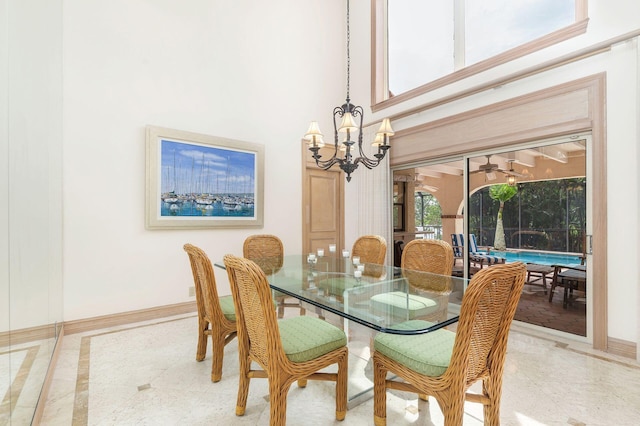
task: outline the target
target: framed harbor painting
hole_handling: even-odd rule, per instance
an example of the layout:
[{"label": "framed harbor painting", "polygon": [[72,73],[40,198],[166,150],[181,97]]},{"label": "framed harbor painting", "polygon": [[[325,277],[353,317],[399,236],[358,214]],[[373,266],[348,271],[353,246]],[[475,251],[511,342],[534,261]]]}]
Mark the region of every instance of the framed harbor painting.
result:
[{"label": "framed harbor painting", "polygon": [[152,126],[146,126],[146,229],[250,228],[263,226],[264,158],[264,146],[259,144]]}]

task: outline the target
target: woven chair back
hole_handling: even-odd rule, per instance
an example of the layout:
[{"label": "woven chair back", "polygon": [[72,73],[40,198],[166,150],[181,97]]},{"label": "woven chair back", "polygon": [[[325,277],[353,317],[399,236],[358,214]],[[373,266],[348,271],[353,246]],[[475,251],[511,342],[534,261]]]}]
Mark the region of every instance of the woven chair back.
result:
[{"label": "woven chair back", "polygon": [[386,241],[383,237],[376,235],[365,235],[358,238],[354,243],[352,249],[352,256],[356,256],[360,257],[360,262],[364,263],[376,264],[383,265],[386,255],[386,247],[387,249]]},{"label": "woven chair back", "polygon": [[[408,281],[410,285],[433,292],[448,294],[451,292],[452,282],[451,276],[453,265],[453,250],[450,244],[441,240],[431,240],[418,239],[410,241],[403,250],[401,265],[403,271],[403,275]],[[427,272],[435,275],[411,272],[416,271]]]},{"label": "woven chair back", "polygon": [[251,356],[267,371],[279,361],[270,359],[271,355],[285,357],[281,342],[277,323],[276,312],[273,308],[272,294],[266,277],[260,266],[251,260],[230,255],[224,255],[224,261],[229,277],[230,284],[236,308],[236,315],[240,317],[238,321],[238,337],[245,343]]},{"label": "woven chair back", "polygon": [[524,284],[526,273],[526,266],[521,262],[514,262],[485,268],[474,275],[463,297],[454,347],[449,368],[445,374],[465,374],[466,383],[471,383],[489,374],[495,377],[502,377],[508,334]]},{"label": "woven chair back", "polygon": [[183,247],[189,258],[194,279],[197,308],[199,316],[206,318],[209,322],[213,322],[218,318],[224,317],[220,304],[214,273],[210,259],[203,250],[191,244],[185,244]]},{"label": "woven chair back", "polygon": [[252,260],[259,265],[265,274],[273,274],[278,272],[283,265],[284,249],[282,241],[276,235],[262,234],[252,235],[246,238],[243,245],[243,256],[248,259]]}]

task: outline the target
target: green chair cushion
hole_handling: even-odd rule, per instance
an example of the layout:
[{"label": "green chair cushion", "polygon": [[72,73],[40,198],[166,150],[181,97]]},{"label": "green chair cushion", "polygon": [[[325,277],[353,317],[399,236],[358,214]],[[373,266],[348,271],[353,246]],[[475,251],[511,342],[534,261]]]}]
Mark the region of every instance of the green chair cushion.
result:
[{"label": "green chair cushion", "polygon": [[[300,288],[301,283],[302,279],[295,277],[289,277],[281,275],[274,275],[270,278],[270,282],[277,284],[278,287],[285,288],[290,288],[294,291]],[[290,297],[286,294],[278,291],[273,290],[273,297],[275,298]]]},{"label": "green chair cushion", "polygon": [[342,296],[345,290],[361,285],[362,283],[356,279],[352,277],[331,277],[321,280],[318,286],[323,288],[331,294],[335,295]]},{"label": "green chair cushion", "polygon": [[341,347],[346,346],[347,342],[346,334],[340,329],[324,321],[314,317],[306,316],[299,316],[278,321],[279,330],[284,351],[288,359],[293,362],[304,362],[312,360]]},{"label": "green chair cushion", "polygon": [[[294,291],[300,288],[303,278],[299,277],[291,277],[278,274],[279,275],[274,275],[269,278],[270,283],[282,288],[294,290]],[[273,292],[284,295],[285,294],[275,291]]]},{"label": "green chair cushion", "polygon": [[437,302],[429,298],[416,295],[408,294],[405,292],[390,292],[374,295],[371,299],[371,307],[376,310],[381,311],[392,316],[409,319],[409,320],[424,316],[436,310],[439,305]]},{"label": "green chair cushion", "polygon": [[220,305],[225,318],[231,321],[236,321],[235,308],[233,298],[231,295],[219,297]]},{"label": "green chair cushion", "polygon": [[[376,351],[418,373],[432,377],[437,377],[443,374],[449,365],[455,339],[455,333],[444,329],[440,329],[435,331],[418,335],[398,335],[379,333],[374,340],[374,347]],[[434,323],[420,320],[411,320],[393,327],[400,329],[407,329],[426,328]]]}]

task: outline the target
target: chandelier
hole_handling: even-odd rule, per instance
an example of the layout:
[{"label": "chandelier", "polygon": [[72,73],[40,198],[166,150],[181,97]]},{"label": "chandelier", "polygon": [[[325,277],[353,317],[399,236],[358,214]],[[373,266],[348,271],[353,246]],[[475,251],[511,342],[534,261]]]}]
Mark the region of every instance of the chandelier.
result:
[{"label": "chandelier", "polygon": [[[316,121],[312,121],[304,137],[316,163],[322,170],[327,170],[336,164],[345,172],[347,182],[351,181],[351,175],[357,168],[360,163],[370,169],[380,164],[390,147],[389,137],[395,135],[388,117],[382,123],[371,146],[377,147],[377,153],[373,154],[374,158],[368,157],[363,150],[363,107],[352,104],[349,96],[350,80],[350,39],[349,16],[349,0],[347,0],[346,26],[347,30],[347,70],[346,103],[333,109],[334,137],[334,150],[331,158],[322,161],[319,151],[324,145],[323,136]],[[356,143],[351,137],[357,132],[357,149]],[[337,126],[338,120],[341,120],[340,127]]]}]

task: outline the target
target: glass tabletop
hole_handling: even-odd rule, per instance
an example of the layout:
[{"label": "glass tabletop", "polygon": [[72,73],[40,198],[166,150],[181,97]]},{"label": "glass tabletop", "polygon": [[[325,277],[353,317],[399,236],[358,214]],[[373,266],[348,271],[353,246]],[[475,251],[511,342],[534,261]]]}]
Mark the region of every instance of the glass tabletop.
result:
[{"label": "glass tabletop", "polygon": [[[377,332],[400,334],[422,334],[442,328],[457,321],[461,300],[468,283],[465,279],[402,269],[397,267],[355,263],[353,258],[329,256],[289,255],[282,258],[258,259],[257,263],[263,268],[273,291],[282,293],[299,300],[305,309],[334,324],[343,328],[349,337],[349,359],[348,404],[349,409],[373,397],[373,371],[370,345]],[[214,265],[224,269],[224,263],[220,261]]]},{"label": "glass tabletop", "polygon": [[[391,266],[359,263],[358,259],[343,257],[307,255],[288,255],[281,259],[260,262],[272,289],[298,299],[304,304],[314,306],[318,312],[330,312],[343,318],[377,331],[394,334],[420,334],[429,332],[457,322],[460,302],[469,280],[461,278],[403,269]],[[215,266],[224,267],[223,262],[217,262]]]}]

